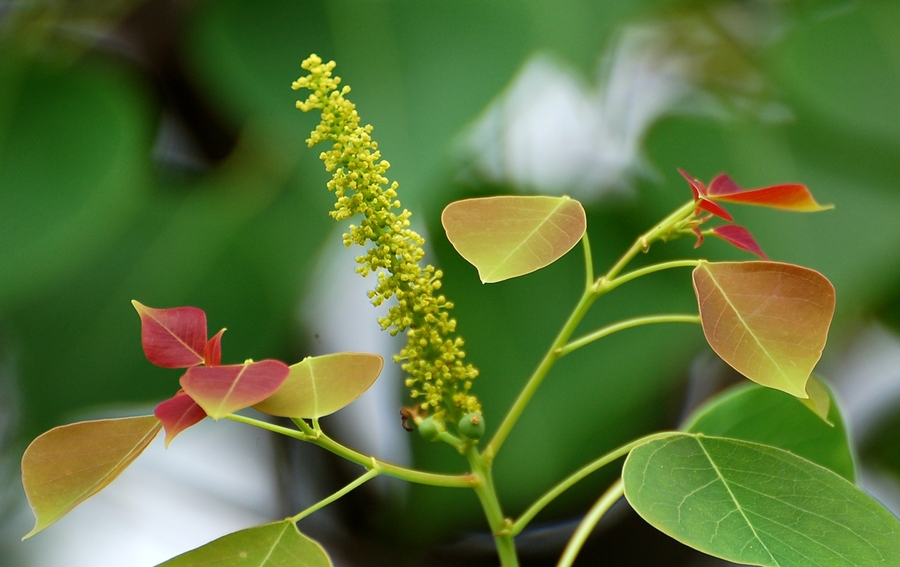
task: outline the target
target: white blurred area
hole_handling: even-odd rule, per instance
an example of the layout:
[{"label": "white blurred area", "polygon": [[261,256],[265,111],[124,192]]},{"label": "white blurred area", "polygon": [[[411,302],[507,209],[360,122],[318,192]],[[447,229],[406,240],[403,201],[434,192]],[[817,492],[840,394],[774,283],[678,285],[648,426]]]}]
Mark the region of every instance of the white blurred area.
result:
[{"label": "white blurred area", "polygon": [[711,69],[734,57],[736,44],[752,48],[770,42],[781,34],[773,31],[778,18],[768,10],[748,10],[742,3],[724,5],[710,15],[720,26],[711,26],[708,20],[695,17],[623,28],[598,67],[594,84],[587,83],[578,71],[548,53],[537,53],[527,60],[512,82],[464,134],[459,145],[464,167],[461,178],[506,184],[523,193],[568,195],[589,204],[611,193],[630,193],[635,176],[659,177],[643,155],[642,147],[647,132],[659,118],[672,114],[711,115],[723,120],[747,111],[761,120],[779,121],[791,118],[790,110],[765,96],[766,86],[758,71],[747,65],[732,65],[727,76],[719,76]]},{"label": "white blurred area", "polygon": [[[80,505],[55,524],[15,547],[23,563],[35,567],[150,567],[234,531],[281,519],[271,433],[226,420],[214,421],[207,419],[177,436],[166,450],[162,434],[108,487]],[[33,521],[23,501],[22,511],[4,530],[6,538],[20,537],[30,530]]]}]

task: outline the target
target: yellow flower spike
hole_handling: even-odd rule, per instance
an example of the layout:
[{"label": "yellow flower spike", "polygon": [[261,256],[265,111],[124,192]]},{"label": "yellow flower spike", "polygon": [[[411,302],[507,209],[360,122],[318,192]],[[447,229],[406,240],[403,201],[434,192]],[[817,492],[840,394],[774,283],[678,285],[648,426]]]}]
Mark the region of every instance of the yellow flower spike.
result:
[{"label": "yellow flower spike", "polygon": [[319,154],[327,171],[334,173],[326,187],[336,195],[335,207],[329,214],[336,220],[344,220],[356,215],[364,217],[343,236],[344,245],[371,246],[366,254],[357,258],[357,272],[364,276],[371,272],[378,273],[376,288],[367,294],[375,306],[394,296],[398,301],[378,323],[393,335],[406,332],[407,344],[395,359],[409,376],[406,381],[413,398],[424,397],[423,409],[432,409],[434,420],[443,421],[447,418],[454,422],[461,416],[482,409],[476,397],[468,393],[479,370],[463,362],[462,338],[450,336],[456,331],[456,321],[446,312],[454,306],[442,296],[433,296],[441,287],[442,272],[429,265],[423,267],[418,264],[424,256],[424,238],[409,228],[411,212],[402,208],[397,196],[398,182],[390,182],[385,175],[391,164],[382,158],[377,143],[372,138],[373,126],[362,126],[355,105],[344,97],[352,91],[331,73],[336,65],[333,61],[325,63],[313,53],[301,66],[310,74],[291,83],[294,90],[305,89],[311,91],[305,101],[297,101],[296,107],[304,112],[321,110],[321,121],[311,133],[306,143],[311,147],[320,142],[331,142],[332,148]]}]

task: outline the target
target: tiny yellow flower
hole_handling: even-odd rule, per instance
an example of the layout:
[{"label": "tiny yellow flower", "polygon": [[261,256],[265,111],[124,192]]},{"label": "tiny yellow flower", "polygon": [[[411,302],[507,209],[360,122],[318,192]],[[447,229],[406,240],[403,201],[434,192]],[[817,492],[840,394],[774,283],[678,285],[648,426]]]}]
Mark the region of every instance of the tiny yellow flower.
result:
[{"label": "tiny yellow flower", "polygon": [[314,53],[301,66],[310,73],[291,84],[294,91],[303,88],[311,91],[305,101],[297,101],[297,108],[305,112],[321,110],[321,121],[311,133],[307,141],[309,148],[321,142],[331,142],[331,149],[321,153],[320,158],[333,175],[327,186],[337,197],[331,216],[337,220],[344,220],[359,215],[362,220],[350,226],[343,238],[345,246],[356,244],[368,248],[364,255],[357,257],[357,272],[362,275],[377,273],[377,286],[367,294],[376,307],[392,297],[396,299],[385,317],[379,319],[380,326],[394,336],[405,331],[408,343],[394,359],[408,375],[405,382],[413,397],[438,420],[455,422],[462,414],[481,411],[477,397],[469,393],[478,371],[473,365],[464,362],[463,339],[454,336],[457,321],[447,313],[454,305],[443,296],[434,294],[440,289],[442,273],[430,265],[422,266],[424,238],[409,228],[411,213],[402,207],[397,194],[398,184],[384,176],[391,165],[382,158],[376,142],[372,138],[372,125],[361,126],[355,105],[345,98],[351,89],[332,74],[336,62],[323,63]]}]

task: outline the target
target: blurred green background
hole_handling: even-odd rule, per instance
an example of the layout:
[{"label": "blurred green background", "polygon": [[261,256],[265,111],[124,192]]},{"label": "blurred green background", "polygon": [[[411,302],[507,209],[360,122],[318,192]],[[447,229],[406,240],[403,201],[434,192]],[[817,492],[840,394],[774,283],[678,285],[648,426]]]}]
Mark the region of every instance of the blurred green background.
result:
[{"label": "blurred green background", "polygon": [[[177,390],[177,375],[148,364],[142,355],[132,298],[154,307],[196,305],[208,313],[211,330],[227,326],[224,361],[273,357],[296,362],[309,352],[297,313],[325,238],[335,238],[326,173],[304,140],[317,119],[293,109],[297,94],[289,88],[309,52],[334,60],[364,121],[370,123],[405,204],[427,227],[435,262],[442,268],[470,360],[482,369],[476,387],[491,433],[578,297],[584,275],[579,251],[538,274],[486,287],[445,241],[438,220],[442,205],[460,197],[520,190],[526,176],[512,159],[499,168],[483,165],[490,151],[514,151],[520,141],[502,137],[473,142],[506,98],[536,53],[577,79],[588,100],[635,112],[609,126],[638,151],[574,193],[585,199],[596,266],[604,270],[642,231],[691,195],[676,167],[707,180],[725,170],[745,188],[800,181],[837,210],[811,216],[751,209],[733,210],[740,224],[750,227],[771,259],[801,264],[822,271],[837,287],[838,309],[823,366],[840,366],[842,353],[872,321],[900,329],[900,5],[893,1],[749,1],[522,0],[434,2],[395,0],[159,2],[8,2],[0,11],[0,400],[4,449],[10,463],[40,433],[100,406],[159,402]],[[667,326],[624,332],[562,360],[542,389],[497,461],[497,484],[508,513],[516,514],[554,482],[595,456],[646,431],[676,426],[687,398],[691,362],[709,355],[699,329]],[[391,565],[415,564],[432,546],[484,527],[475,497],[414,487],[407,498],[368,512],[351,526]],[[624,316],[695,308],[687,271],[673,270],[622,288],[595,307],[583,331]],[[621,48],[637,29],[656,38],[691,92],[668,103],[650,104],[669,84],[632,82],[614,106],[612,86],[630,68]],[[861,449],[861,457],[900,481],[898,411],[887,411]],[[599,474],[561,499],[541,519],[551,524],[584,512],[612,476]],[[416,463],[429,469],[462,470],[466,464],[449,449],[411,440]],[[561,159],[583,152],[583,138],[555,130],[560,98],[545,103],[547,136],[562,140]],[[690,256],[693,242],[654,247],[647,260]],[[698,251],[710,259],[751,259],[715,240]],[[631,545],[625,536],[599,541],[610,564]],[[670,68],[641,59],[649,76]],[[693,561],[672,550],[667,566]],[[397,559],[397,542],[412,549],[409,558]],[[527,564],[548,564],[539,552]]]}]

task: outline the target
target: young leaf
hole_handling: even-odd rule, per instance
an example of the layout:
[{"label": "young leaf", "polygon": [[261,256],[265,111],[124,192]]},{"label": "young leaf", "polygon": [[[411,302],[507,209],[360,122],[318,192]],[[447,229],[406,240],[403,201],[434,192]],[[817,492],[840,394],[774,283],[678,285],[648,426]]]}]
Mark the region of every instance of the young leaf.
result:
[{"label": "young leaf", "polygon": [[221,342],[222,336],[226,329],[223,328],[213,337],[207,342],[204,348],[203,358],[205,366],[216,366],[220,365],[221,359]]},{"label": "young leaf", "polygon": [[751,233],[745,228],[738,225],[725,225],[716,227],[711,230],[712,234],[725,240],[737,247],[752,253],[765,260],[769,259],[757,243]]},{"label": "young leaf", "polygon": [[166,431],[165,446],[167,447],[174,438],[182,431],[194,425],[207,416],[206,412],[187,394],[183,390],[179,390],[174,397],[159,404],[154,410],[154,414],[162,423]]},{"label": "young leaf", "polygon": [[333,413],[349,404],[370,387],[378,377],[383,367],[383,359],[378,355],[358,353],[338,353],[329,355],[308,358],[290,367],[290,373],[281,388],[271,396],[253,407],[260,411],[279,416],[301,418],[316,418]]},{"label": "young leaf", "polygon": [[285,520],[239,531],[217,539],[201,547],[178,556],[157,567],[216,567],[332,567],[332,562],[322,547],[316,542],[300,533],[290,520]]},{"label": "young leaf", "polygon": [[27,539],[57,521],[76,506],[109,485],[155,438],[161,427],[160,421],[154,415],[128,418],[81,422],[54,428],[35,439],[25,451],[22,461],[22,483],[36,519],[35,527],[22,539]]},{"label": "young leaf", "polygon": [[830,404],[830,392],[813,376],[808,383],[818,385],[831,407],[830,416],[833,426],[829,425],[803,405],[809,400],[799,399],[779,391],[756,385],[746,384],[733,389],[705,403],[681,429],[710,436],[734,438],[773,446],[789,451],[836,472],[851,482],[855,481],[855,467],[844,422],[836,404]]},{"label": "young leaf", "polygon": [[704,183],[693,177],[681,168],[678,168],[679,173],[688,181],[692,189],[693,196],[699,208],[722,218],[728,221],[733,221],[733,217],[723,208],[717,204],[707,199],[708,190]]},{"label": "young leaf", "polygon": [[492,283],[530,273],[555,262],[578,243],[586,230],[586,215],[580,203],[568,197],[499,196],[458,201],[447,206],[442,213],[442,223],[449,240],[460,255],[476,267],[483,283]]},{"label": "young leaf", "polygon": [[782,449],[739,440],[674,433],[669,437],[648,442],[632,450],[625,462],[623,473],[625,495],[632,507],[650,524],[679,541],[705,553],[737,563],[773,567],[800,566],[858,567],[900,565],[900,521],[871,497],[838,474]]},{"label": "young leaf", "polygon": [[729,177],[723,174],[716,177],[709,186],[708,197],[718,201],[765,206],[778,209],[800,212],[813,212],[831,209],[833,205],[821,205],[816,202],[806,186],[799,184],[785,184],[750,190],[743,190]]},{"label": "young leaf", "polygon": [[147,359],[154,364],[167,368],[188,368],[202,363],[204,359],[204,352],[207,341],[207,332],[206,315],[202,310],[192,307],[185,307],[166,309],[152,309],[134,300],[132,302],[141,319],[142,325],[142,346]]},{"label": "young leaf", "polygon": [[824,276],[813,270],[789,264],[770,262],[744,262],[704,263],[693,270],[693,281],[705,336],[712,349],[726,362],[749,379],[762,385],[781,390],[801,398],[807,398],[806,382],[823,351],[834,310],[835,300],[834,288]]},{"label": "young leaf", "polygon": [[276,360],[265,360],[257,362],[246,362],[241,365],[209,366],[200,366],[191,368],[182,376],[180,383],[185,392],[213,419],[218,419],[239,410],[256,404],[277,391],[288,376],[289,370],[288,365]]}]

